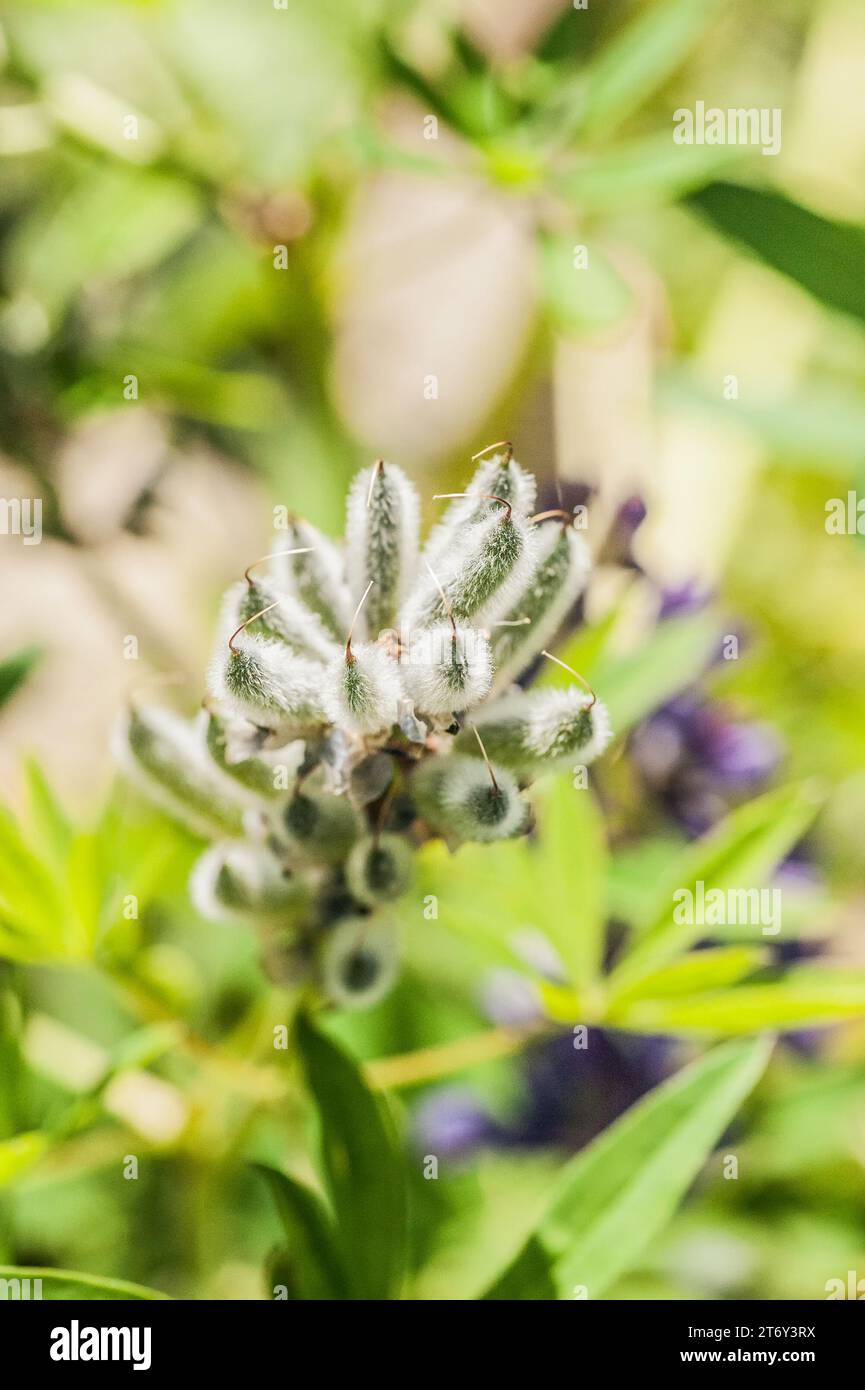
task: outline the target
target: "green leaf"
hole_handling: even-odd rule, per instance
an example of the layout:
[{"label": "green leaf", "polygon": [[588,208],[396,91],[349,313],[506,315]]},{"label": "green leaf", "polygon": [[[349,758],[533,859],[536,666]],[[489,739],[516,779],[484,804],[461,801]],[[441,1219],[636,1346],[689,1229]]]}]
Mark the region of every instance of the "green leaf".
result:
[{"label": "green leaf", "polygon": [[[32,1288],[32,1281],[41,1280],[41,1296],[42,1300],[127,1301],[145,1301],[166,1300],[168,1296],[158,1291],[130,1282],[61,1269],[33,1267],[0,1266],[0,1281],[24,1280],[28,1278],[31,1282],[30,1298],[35,1297]],[[14,1298],[19,1295],[7,1290],[6,1298]]]},{"label": "green leaf", "polygon": [[627,657],[603,659],[592,674],[593,685],[608,708],[615,736],[621,735],[700,676],[704,672],[718,639],[717,622],[710,614],[698,613],[662,623],[657,627],[643,647]]},{"label": "green leaf", "polygon": [[588,69],[588,82],[580,130],[583,135],[608,135],[663,85],[682,63],[720,9],[722,0],[661,0],[643,10],[604,47]]},{"label": "green leaf", "polygon": [[865,972],[808,967],[794,970],[780,980],[753,984],[682,999],[644,999],[624,1007],[615,1021],[621,1026],[647,1032],[716,1033],[737,1036],[767,1029],[784,1030],[818,1027],[865,1015]]},{"label": "green leaf", "polygon": [[72,826],[39,765],[32,759],[27,762],[25,767],[29,804],[30,819],[36,841],[50,856],[57,869],[66,862],[72,840]]},{"label": "green leaf", "polygon": [[674,893],[684,888],[695,892],[697,882],[702,881],[706,893],[713,889],[757,888],[764,883],[804,833],[820,805],[811,786],[796,785],[775,790],[734,810],[710,834],[684,849],[649,900],[641,920],[636,925],[644,930],[609,979],[613,993],[631,988],[635,982],[668,963],[700,937],[724,931],[698,922],[676,922]]},{"label": "green leaf", "polygon": [[568,777],[557,776],[538,792],[540,822],[535,879],[537,921],[554,945],[568,973],[568,977],[578,991],[590,990],[600,973],[603,953],[606,899],[605,884],[608,857],[604,823],[593,794],[587,789],[574,789]]},{"label": "green leaf", "polygon": [[50,1146],[50,1136],[41,1131],[30,1131],[25,1133],[18,1134],[11,1138],[0,1141],[0,1187],[12,1182],[36,1163],[47,1151]]},{"label": "green leaf", "polygon": [[549,320],[559,332],[575,338],[612,324],[622,319],[632,308],[634,300],[631,289],[601,252],[594,246],[586,248],[586,265],[575,266],[575,237],[542,233],[538,239],[540,290]]},{"label": "green leaf", "polygon": [[336,1244],[333,1223],[324,1205],[314,1192],[289,1176],[265,1164],[254,1164],[254,1168],[265,1178],[273,1195],[286,1236],[288,1259],[292,1281],[291,1295],[303,1300],[342,1300],[348,1298],[348,1287]]},{"label": "green leaf", "polygon": [[24,683],[39,660],[42,653],[40,648],[33,644],[20,649],[11,656],[0,662],[0,708],[6,704]]},{"label": "green leaf", "polygon": [[644,998],[651,1000],[685,997],[736,983],[766,964],[769,955],[764,947],[731,946],[694,951],[669,965],[645,976],[628,993],[620,992],[608,1015],[610,1021],[617,1023],[624,999]]},{"label": "green leaf", "polygon": [[387,1106],[367,1085],[356,1062],[302,1015],[297,1025],[297,1040],[309,1088],[315,1100],[321,1121],[321,1150],[322,1166],[335,1215],[342,1254],[353,1298],[385,1299],[398,1291],[404,1265],[407,1217],[405,1170]]},{"label": "green leaf", "polygon": [[100,283],[124,280],[159,263],[196,228],[201,216],[201,200],[190,183],[167,174],[113,163],[83,162],[73,184],[60,188],[52,206],[40,202],[33,213],[19,222],[10,246],[10,272],[14,284],[40,301],[53,319],[57,319],[87,283],[98,277]]},{"label": "green leaf", "polygon": [[670,130],[622,143],[609,150],[585,154],[555,177],[555,184],[562,196],[582,211],[600,212],[674,201],[727,173],[742,162],[744,155],[741,146],[680,146],[673,143]]},{"label": "green leaf", "polygon": [[778,192],[716,181],[690,198],[691,205],[708,218],[721,232],[746,246],[768,265],[791,278],[826,305],[865,321],[865,229],[857,225],[829,220],[805,208]]},{"label": "green leaf", "polygon": [[710,1052],[645,1097],[565,1167],[557,1194],[528,1243],[485,1295],[489,1299],[531,1299],[571,1297],[576,1286],[585,1286],[589,1299],[599,1298],[633,1264],[667,1224],[723,1132],[765,1068],[771,1048],[770,1040],[729,1043]]}]

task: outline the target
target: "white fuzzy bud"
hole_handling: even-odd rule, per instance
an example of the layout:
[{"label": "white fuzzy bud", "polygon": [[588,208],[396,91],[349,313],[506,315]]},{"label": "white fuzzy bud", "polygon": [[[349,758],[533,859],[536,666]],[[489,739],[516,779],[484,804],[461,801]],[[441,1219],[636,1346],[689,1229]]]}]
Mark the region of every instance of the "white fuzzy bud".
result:
[{"label": "white fuzzy bud", "polygon": [[220,643],[209,672],[209,691],[217,701],[257,723],[299,732],[321,725],[327,717],[322,701],[324,669],[320,664],[295,655],[282,643],[274,639],[253,638],[244,632],[236,636],[233,647]]},{"label": "white fuzzy bud", "polygon": [[322,990],[333,1003],[346,1008],[367,1008],[384,997],[395,981],[398,963],[398,939],[393,925],[371,917],[344,918],[327,931],[321,944],[319,958],[320,979]]},{"label": "white fuzzy bud", "polygon": [[361,643],[353,647],[348,655],[342,653],[328,666],[324,676],[323,696],[330,720],[358,735],[370,735],[388,730],[397,720],[400,699],[402,694],[398,667],[394,659],[375,644]]},{"label": "white fuzzy bud", "polygon": [[583,539],[571,526],[563,528],[559,521],[547,521],[535,529],[536,545],[532,568],[521,591],[515,596],[511,608],[504,614],[501,624],[492,629],[493,656],[495,671],[493,691],[498,692],[512,682],[553,638],[566,615],[585,587],[591,565],[590,555]]},{"label": "white fuzzy bud", "polygon": [[424,550],[424,557],[435,569],[454,542],[458,543],[467,526],[480,522],[497,510],[495,503],[490,501],[490,497],[499,497],[510,504],[518,517],[527,518],[534,508],[536,499],[536,480],[506,453],[496,453],[481,463],[467,487],[465,496],[453,499],[443,516],[431,532]]},{"label": "white fuzzy bud", "polygon": [[[585,691],[572,687],[506,695],[478,714],[475,721],[487,752],[494,760],[517,771],[525,772],[538,771],[540,765],[551,766],[577,758],[581,764],[588,765],[602,753],[612,738],[609,716],[605,706]],[[465,730],[459,737],[459,748],[471,756],[475,751],[471,731]]]},{"label": "white fuzzy bud", "polygon": [[485,698],[491,688],[492,664],[489,638],[478,629],[458,626],[455,632],[450,623],[442,623],[403,635],[404,647],[400,662],[400,671],[404,690],[420,714],[443,715],[471,708]]},{"label": "white fuzzy bud", "polygon": [[[312,524],[300,518],[293,518],[270,562],[270,569],[279,590],[291,593],[319,617],[332,637],[344,639],[352,613],[352,605],[345,579],[342,557],[339,548]],[[307,552],[286,555],[287,549]]]},{"label": "white fuzzy bud", "polygon": [[213,845],[198,859],[190,877],[190,894],[197,909],[205,918],[216,921],[252,917],[284,916],[287,911],[303,902],[305,894],[300,882],[287,874],[277,858],[264,846],[250,842],[230,841]]},{"label": "white fuzzy bud", "polygon": [[498,505],[498,510],[482,521],[468,527],[453,543],[447,556],[443,557],[436,575],[428,574],[419,578],[400,615],[400,629],[409,632],[453,616],[458,623],[468,622],[477,627],[488,626],[510,606],[531,572],[534,554],[534,540],[531,529],[517,516]]},{"label": "white fuzzy bud", "polygon": [[413,789],[421,812],[436,831],[466,841],[487,842],[514,837],[525,832],[529,824],[529,808],[510,772],[497,766],[491,771],[482,760],[455,754],[437,763],[432,760],[413,774]]},{"label": "white fuzzy bud", "polygon": [[371,581],[374,585],[358,621],[360,634],[375,638],[383,631],[393,627],[398,610],[404,599],[416,567],[419,529],[419,500],[415,489],[404,473],[392,464],[380,462],[358,474],[353,482],[348,499],[346,535],[346,565],[349,588],[353,601],[357,603]]}]

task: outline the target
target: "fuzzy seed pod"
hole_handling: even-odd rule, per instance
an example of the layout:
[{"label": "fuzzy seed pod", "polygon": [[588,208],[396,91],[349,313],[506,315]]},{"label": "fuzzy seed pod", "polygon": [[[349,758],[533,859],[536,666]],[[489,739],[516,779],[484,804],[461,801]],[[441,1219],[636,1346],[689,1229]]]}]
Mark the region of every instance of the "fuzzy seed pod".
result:
[{"label": "fuzzy seed pod", "polygon": [[[547,767],[575,758],[586,767],[603,752],[613,736],[606,706],[584,691],[574,687],[566,690],[552,689],[504,696],[479,715],[476,722],[488,755],[499,763],[518,772],[540,771],[540,764]],[[462,752],[473,755],[478,745],[470,730],[459,735],[458,744]]]},{"label": "fuzzy seed pod", "polygon": [[[336,545],[308,521],[293,517],[280,545],[275,547],[269,567],[279,590],[291,593],[309,610],[319,617],[330,635],[337,639],[343,638],[351,621],[352,605],[344,577],[342,558]],[[307,553],[285,554],[285,550],[305,550]]]},{"label": "fuzzy seed pod", "polygon": [[202,915],[211,920],[223,920],[227,918],[281,916],[303,904],[306,894],[298,879],[288,876],[277,858],[263,846],[251,842],[231,841],[212,845],[197,862],[190,877],[190,893],[195,906]]},{"label": "fuzzy seed pod", "polygon": [[348,582],[353,601],[357,602],[371,581],[373,586],[359,620],[359,632],[373,638],[394,625],[397,612],[404,598],[416,565],[419,528],[419,502],[415,489],[403,472],[392,464],[380,461],[371,468],[364,470],[355,478],[348,499],[346,535]]},{"label": "fuzzy seed pod", "polygon": [[277,750],[260,751],[259,730],[246,720],[230,720],[209,709],[206,716],[205,739],[207,749],[212,759],[221,770],[258,795],[268,798],[284,797],[292,785],[303,756],[303,743],[295,742]]},{"label": "fuzzy seed pod", "polygon": [[166,709],[140,706],[128,711],[115,732],[114,752],[125,769],[150,797],[175,819],[199,835],[241,835],[243,830],[243,810],[253,803],[216,768],[208,756],[198,727]]},{"label": "fuzzy seed pod", "polygon": [[352,894],[359,902],[372,906],[400,897],[407,889],[411,881],[413,866],[412,851],[405,840],[394,834],[386,834],[378,837],[364,836],[354,845],[346,864],[346,878]]},{"label": "fuzzy seed pod", "polygon": [[[242,624],[249,624],[244,630],[250,636],[262,636],[282,642],[295,654],[324,662],[330,661],[339,649],[320,618],[293,595],[282,592],[269,582],[251,578],[234,586],[227,592],[220,625],[226,640]],[[262,614],[253,622],[249,622],[258,614]]]},{"label": "fuzzy seed pod", "polygon": [[490,688],[492,673],[490,643],[485,633],[476,628],[456,627],[445,623],[412,632],[399,664],[404,690],[420,714],[441,715],[471,708],[485,698]]},{"label": "fuzzy seed pod", "polygon": [[590,567],[590,557],[584,541],[571,526],[563,528],[559,521],[549,521],[536,528],[536,550],[534,564],[528,581],[499,626],[493,628],[492,639],[495,673],[493,689],[496,693],[510,684],[553,637],[571,607],[585,587]]},{"label": "fuzzy seed pod", "polygon": [[380,648],[370,643],[361,643],[340,655],[327,667],[324,678],[325,706],[331,721],[359,735],[371,735],[388,729],[397,721],[399,701],[402,693],[398,666],[395,661]]},{"label": "fuzzy seed pod", "polygon": [[518,517],[527,518],[535,506],[536,486],[534,477],[523,470],[508,453],[497,453],[482,462],[467,487],[465,496],[453,499],[443,517],[433,529],[424,550],[424,558],[435,568],[452,544],[459,542],[467,526],[481,522],[498,509],[490,497],[499,497],[510,504]]},{"label": "fuzzy seed pod", "polygon": [[342,862],[359,833],[360,823],[358,815],[346,798],[324,794],[305,792],[295,794],[285,807],[282,817],[282,825],[287,836],[290,850],[300,859],[315,864],[337,864]]},{"label": "fuzzy seed pod", "polygon": [[511,774],[495,765],[492,771],[480,760],[454,754],[437,765],[432,761],[414,773],[413,786],[421,813],[438,832],[445,834],[453,834],[460,840],[482,842],[511,838],[525,832],[529,824],[529,808]]},{"label": "fuzzy seed pod", "polygon": [[439,570],[438,582],[432,575],[419,581],[401,613],[400,624],[405,642],[415,630],[453,617],[459,623],[471,622],[474,627],[488,626],[509,607],[526,582],[533,563],[534,543],[530,528],[511,511],[498,506],[497,511],[485,520],[469,527]]},{"label": "fuzzy seed pod", "polygon": [[328,930],[321,943],[319,955],[319,973],[322,990],[332,1002],[346,1008],[366,1008],[379,1001],[391,988],[396,977],[398,961],[398,942],[395,930],[391,924],[372,917],[353,917],[344,919]]},{"label": "fuzzy seed pod", "polygon": [[254,722],[298,732],[313,729],[327,721],[322,699],[324,669],[320,664],[295,655],[278,640],[249,637],[244,631],[236,637],[232,648],[221,642],[210,669],[209,690],[213,697]]}]

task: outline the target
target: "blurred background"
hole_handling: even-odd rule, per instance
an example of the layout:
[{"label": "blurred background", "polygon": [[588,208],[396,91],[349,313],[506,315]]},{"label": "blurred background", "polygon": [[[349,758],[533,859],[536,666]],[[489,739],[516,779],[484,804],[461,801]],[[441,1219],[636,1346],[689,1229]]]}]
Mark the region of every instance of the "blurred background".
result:
[{"label": "blurred background", "polygon": [[[241,1060],[275,1016],[246,935],[196,921],[182,887],[195,846],[115,788],[108,732],[126,696],[156,674],[178,676],[187,710],[196,708],[221,590],[270,545],[280,507],[338,534],[351,473],[381,454],[409,471],[434,518],[433,494],[466,482],[473,452],[504,438],[541,481],[546,506],[586,502],[597,570],[578,621],[627,652],[650,625],[712,613],[716,647],[636,727],[602,781],[621,914],[664,855],[782,776],[820,778],[826,809],[783,868],[803,925],[789,952],[865,958],[865,551],[862,534],[827,533],[826,502],[865,494],[865,13],[856,0],[672,0],[575,5],[561,0],[143,0],[5,5],[0,56],[0,499],[41,499],[42,541],[0,534],[0,787],[14,812],[86,828],[80,890],[134,865],[144,912],[111,940],[112,960],[136,958],[139,992],[119,994],[99,972],[1,965],[0,1133],[50,1136],[6,1155],[11,1186],[0,1206],[0,1255],[139,1279],[185,1297],[259,1297],[273,1215],[238,1161],[253,1126],[268,1135],[271,1076]],[[736,1136],[742,1181],[706,1180],[620,1297],[822,1298],[825,1280],[865,1266],[865,1029],[847,1026],[786,1042]],[[451,1181],[416,1184],[414,1296],[467,1297],[497,1262],[510,1213],[537,1210],[558,1164],[683,1059],[680,1042],[603,1033],[592,1050],[594,1080],[573,1085],[571,1037],[410,1093],[407,1122],[418,1152],[452,1156]],[[364,1056],[392,1055],[531,1013],[521,981],[462,942],[427,932],[411,946],[405,978],[390,1001],[338,1028]],[[673,144],[673,112],[695,106],[781,110],[782,148]],[[138,1068],[92,1099],[92,1079],[129,1031],[130,1010],[145,1031]],[[131,1137],[159,1157],[131,1192],[113,1176]],[[303,1106],[291,1093],[279,1137],[303,1165]],[[199,1054],[161,1065],[181,1019],[196,1020]]]}]

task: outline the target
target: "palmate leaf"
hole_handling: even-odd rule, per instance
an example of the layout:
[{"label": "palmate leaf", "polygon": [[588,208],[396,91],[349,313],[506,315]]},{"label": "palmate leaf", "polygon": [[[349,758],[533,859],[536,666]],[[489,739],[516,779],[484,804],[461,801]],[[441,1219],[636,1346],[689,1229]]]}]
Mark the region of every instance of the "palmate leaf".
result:
[{"label": "palmate leaf", "polygon": [[507,1300],[567,1299],[582,1287],[589,1299],[601,1298],[617,1278],[634,1265],[647,1245],[663,1230],[728,1124],[764,1070],[772,1046],[769,1040],[727,1043],[707,1054],[646,1096],[564,1168],[557,1194],[528,1242],[485,1295],[486,1299]]},{"label": "palmate leaf", "polygon": [[844,1020],[865,1016],[865,971],[805,967],[789,971],[782,979],[684,997],[639,999],[612,1011],[611,1018],[618,1026],[639,1031],[691,1034],[746,1035],[768,1028],[779,1031],[827,1026]]},{"label": "palmate leaf", "polygon": [[681,888],[693,891],[698,880],[704,883],[706,891],[756,888],[765,882],[805,832],[817,812],[819,800],[810,786],[796,786],[775,790],[734,810],[708,835],[683,851],[648,901],[642,919],[635,924],[640,935],[610,977],[613,994],[633,989],[634,984],[675,958],[701,937],[720,932],[699,922],[677,922],[674,917],[674,893]]},{"label": "palmate leaf", "polygon": [[8,1281],[6,1297],[13,1299],[20,1297],[15,1281],[30,1280],[30,1298],[36,1297],[31,1289],[35,1280],[41,1281],[40,1297],[44,1300],[67,1301],[71,1300],[94,1301],[145,1301],[166,1300],[169,1296],[156,1290],[134,1283],[63,1269],[15,1266],[0,1266],[0,1281]]},{"label": "palmate leaf", "polygon": [[329,1213],[316,1193],[289,1176],[267,1165],[255,1164],[255,1168],[266,1180],[274,1198],[287,1241],[286,1260],[291,1280],[288,1296],[305,1300],[341,1300],[348,1297],[348,1283],[338,1250],[335,1230]]},{"label": "palmate leaf", "polygon": [[405,1167],[385,1101],[371,1091],[355,1061],[302,1015],[297,1025],[297,1042],[309,1089],[316,1103],[321,1127],[321,1164],[336,1221],[340,1252],[347,1275],[351,1298],[385,1299],[398,1293],[404,1267],[407,1220]]},{"label": "palmate leaf", "polygon": [[614,733],[618,737],[703,674],[718,640],[717,622],[710,614],[698,613],[660,624],[644,645],[635,652],[619,658],[602,656],[590,676],[608,708]]}]

